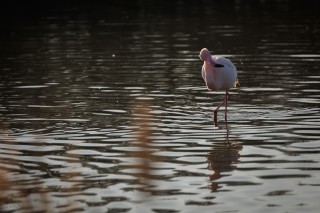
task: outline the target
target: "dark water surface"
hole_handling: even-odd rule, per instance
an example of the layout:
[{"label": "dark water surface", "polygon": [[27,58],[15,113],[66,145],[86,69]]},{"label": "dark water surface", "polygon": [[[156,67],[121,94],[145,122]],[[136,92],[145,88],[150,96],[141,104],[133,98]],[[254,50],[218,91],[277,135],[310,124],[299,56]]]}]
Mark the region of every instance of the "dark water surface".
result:
[{"label": "dark water surface", "polygon": [[[0,122],[1,139],[0,147],[1,193],[0,198],[1,212],[44,212],[105,212],[155,212],[159,213],[186,212],[319,212],[320,170],[320,21],[318,13],[319,4],[314,1],[190,1],[138,1],[124,2],[99,4],[95,3],[40,5],[17,8],[12,5],[2,16],[0,67]],[[201,77],[201,62],[198,57],[199,52],[205,46],[217,54],[229,57],[237,67],[241,88],[232,90],[228,118],[229,135],[226,130],[222,110],[219,115],[219,127],[213,127],[213,109],[224,97],[222,92],[208,92]]]}]

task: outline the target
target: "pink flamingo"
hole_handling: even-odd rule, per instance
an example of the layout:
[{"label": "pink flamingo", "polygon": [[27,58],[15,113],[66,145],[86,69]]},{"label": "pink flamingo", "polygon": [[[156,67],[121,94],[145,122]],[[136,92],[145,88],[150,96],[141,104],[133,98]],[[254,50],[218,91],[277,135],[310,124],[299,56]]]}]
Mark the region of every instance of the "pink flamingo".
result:
[{"label": "pink flamingo", "polygon": [[237,79],[237,70],[233,63],[230,60],[220,56],[211,56],[210,52],[206,48],[202,48],[199,55],[200,59],[204,61],[202,68],[202,76],[204,80],[209,91],[215,91],[224,90],[226,91],[224,100],[214,111],[214,120],[215,126],[218,126],[217,121],[217,113],[220,107],[225,104],[225,121],[227,127],[227,108],[229,96],[228,90],[232,87],[239,87],[240,85]]}]

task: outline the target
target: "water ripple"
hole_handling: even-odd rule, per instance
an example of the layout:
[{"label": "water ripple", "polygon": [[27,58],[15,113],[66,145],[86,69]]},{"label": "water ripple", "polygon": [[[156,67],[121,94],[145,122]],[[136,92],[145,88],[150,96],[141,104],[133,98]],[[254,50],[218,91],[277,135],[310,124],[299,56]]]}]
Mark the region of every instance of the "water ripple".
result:
[{"label": "water ripple", "polygon": [[[270,3],[257,3],[263,8],[251,14],[252,5],[246,2],[222,3],[211,7],[203,3],[179,2],[174,3],[134,2],[127,9],[114,3],[107,7],[108,13],[84,11],[78,6],[71,11],[57,15],[53,12],[35,19],[28,19],[4,26],[1,36],[4,51],[1,56],[0,101],[1,122],[0,127],[0,179],[6,189],[5,199],[0,195],[2,212],[23,212],[29,210],[24,204],[30,201],[31,211],[74,212],[133,212],[212,212],[213,206],[217,212],[316,212],[319,208],[317,200],[319,183],[319,126],[320,116],[319,99],[319,43],[316,38],[320,32],[313,7],[308,7],[308,14],[294,4],[289,7],[281,1],[275,9]],[[207,91],[200,73],[202,63],[198,58],[198,50],[206,46],[216,54],[230,58],[238,68],[238,77],[242,86],[238,89],[231,89],[228,110],[228,126],[226,127],[223,108],[218,113],[219,127],[213,125],[213,109],[224,99],[224,92]],[[50,206],[40,205],[43,200],[50,201]],[[188,4],[193,10],[181,9]],[[230,17],[221,16],[227,11]]]}]

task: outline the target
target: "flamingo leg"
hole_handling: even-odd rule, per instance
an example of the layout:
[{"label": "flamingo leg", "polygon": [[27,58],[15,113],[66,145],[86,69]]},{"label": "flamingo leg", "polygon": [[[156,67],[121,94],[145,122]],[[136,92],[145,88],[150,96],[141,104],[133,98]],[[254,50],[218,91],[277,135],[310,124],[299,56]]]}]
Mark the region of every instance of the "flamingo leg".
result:
[{"label": "flamingo leg", "polygon": [[229,96],[228,90],[226,90],[225,98],[220,104],[214,111],[214,123],[216,127],[218,126],[217,113],[220,107],[225,104],[225,121],[227,126],[227,104]]},{"label": "flamingo leg", "polygon": [[226,90],[225,101],[225,121],[227,127],[227,110],[229,95],[228,90]]}]

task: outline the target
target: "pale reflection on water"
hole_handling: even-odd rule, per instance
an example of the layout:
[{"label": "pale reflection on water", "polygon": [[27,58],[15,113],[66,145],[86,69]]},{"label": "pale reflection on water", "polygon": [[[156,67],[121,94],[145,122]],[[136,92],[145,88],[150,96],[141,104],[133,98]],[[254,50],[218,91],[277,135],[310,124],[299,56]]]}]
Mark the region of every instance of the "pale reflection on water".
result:
[{"label": "pale reflection on water", "polygon": [[[149,2],[142,1],[131,3],[126,2],[101,5],[80,3],[76,5],[54,5],[40,13],[34,12],[32,17],[20,19],[27,10],[13,7],[0,15],[11,19],[2,19],[3,27],[0,39],[2,46],[0,61],[0,113],[0,152],[1,212],[47,211],[52,212],[265,212],[318,212],[320,145],[319,136],[320,106],[319,85],[320,81],[319,28],[318,3],[313,2],[307,7],[303,1],[246,2],[242,1],[233,2],[211,3],[205,1]],[[214,53],[228,57],[236,64],[242,88],[230,90],[231,98],[228,116],[229,133],[225,128],[223,113],[219,114],[219,127],[215,128],[213,122],[213,109],[223,98],[223,92],[208,92],[200,75],[201,62],[198,58],[199,50],[204,47],[212,49]],[[139,111],[144,106],[143,102],[149,107],[145,113]]]}]

